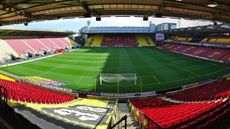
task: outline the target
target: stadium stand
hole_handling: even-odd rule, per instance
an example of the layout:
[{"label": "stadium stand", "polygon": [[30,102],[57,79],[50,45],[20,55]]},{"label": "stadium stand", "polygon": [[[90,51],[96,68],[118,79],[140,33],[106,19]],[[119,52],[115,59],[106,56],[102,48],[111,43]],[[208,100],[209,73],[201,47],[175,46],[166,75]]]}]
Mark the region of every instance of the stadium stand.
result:
[{"label": "stadium stand", "polygon": [[5,40],[17,53],[19,56],[23,55],[29,52],[32,53],[36,53],[36,51],[32,48],[29,46],[28,45],[22,38],[22,40],[20,39],[8,39],[6,40]]},{"label": "stadium stand", "polygon": [[[169,41],[175,44],[164,44],[159,46],[166,50],[198,58],[220,62],[230,63],[230,39],[229,35],[230,27],[230,3],[226,0],[199,0],[193,1],[185,0],[135,0],[107,0],[81,0],[77,1],[71,0],[55,0],[51,1],[33,0],[1,0],[0,23],[2,29],[0,36],[5,44],[0,44],[0,65],[3,75],[7,70],[16,80],[0,74],[0,95],[2,99],[0,103],[0,129],[6,128],[25,129],[35,129],[40,128],[47,129],[117,129],[111,127],[115,122],[112,115],[117,109],[119,114],[123,110],[130,111],[116,105],[132,97],[130,103],[132,111],[140,123],[140,129],[160,129],[164,128],[171,129],[191,129],[195,128],[204,129],[210,129],[216,121],[223,120],[228,129],[230,124],[230,88],[229,66],[205,61],[200,61],[152,48],[110,48],[105,51],[100,48],[95,49],[71,50],[67,54],[60,57],[52,54],[59,54],[70,48],[81,48],[88,35],[92,35],[85,44],[86,47],[134,47],[138,46],[143,47],[155,46],[154,35],[158,44],[163,43],[165,37],[174,35]],[[10,33],[14,30],[4,30],[6,25],[17,24],[23,24],[27,26],[37,21],[54,20],[61,20],[72,18],[85,18],[95,16],[97,21],[109,17],[122,17],[143,18],[143,21],[149,21],[150,26],[140,27],[91,27],[91,20],[86,18],[88,24],[74,23],[84,27],[79,32],[66,30],[66,32],[54,31],[33,31],[28,27],[15,33]],[[37,84],[44,84],[42,81],[33,86],[32,83],[17,82],[26,80],[24,76],[35,77],[42,79],[51,78],[65,81],[65,88],[72,88],[66,94],[41,87]],[[180,28],[186,24],[181,24],[181,17],[190,20],[210,20],[214,25]],[[159,17],[176,19],[177,23],[164,23],[155,26],[152,17]],[[129,77],[119,75],[124,73],[135,74],[135,86],[127,84],[121,85],[123,81],[134,80]],[[65,38],[49,38],[53,37],[66,37],[66,35],[79,42],[76,37],[83,39],[78,45],[71,47],[75,43]],[[119,123],[125,121],[125,124],[116,128],[127,128],[127,118],[133,115],[126,115],[117,122]],[[193,85],[198,85],[227,76],[228,78],[194,88]],[[98,80],[107,82],[109,86],[105,89],[100,86]],[[55,88],[61,88],[56,84],[60,82],[47,79],[46,83],[51,81]],[[175,92],[167,97],[151,97],[154,96],[164,96],[169,92]],[[76,99],[71,94],[76,94],[83,98]],[[1,63],[6,59],[11,57],[11,61]],[[100,76],[104,74],[112,75],[104,78]],[[119,76],[113,78],[112,73]],[[97,99],[84,99],[88,97]],[[109,23],[106,19],[103,23]],[[31,61],[26,57],[32,57]],[[14,119],[6,119],[10,116]],[[128,26],[130,21],[126,20]],[[33,61],[43,59],[38,62]],[[24,114],[21,118],[19,114]],[[6,125],[4,119],[8,121]],[[104,36],[108,34],[113,36]],[[138,37],[132,35],[141,35]],[[109,99],[104,101],[100,99]],[[34,121],[30,120],[35,117]],[[36,37],[43,37],[42,39]]]},{"label": "stadium stand", "polygon": [[72,47],[72,44],[69,42],[67,42],[69,41],[64,38],[52,38],[54,39],[49,39],[61,46],[62,49],[67,49]]},{"label": "stadium stand", "polygon": [[180,42],[187,41],[187,37],[179,37],[177,36],[173,39],[176,41]]},{"label": "stadium stand", "polygon": [[111,47],[113,46],[115,41],[113,40],[115,40],[113,36],[109,36],[107,35],[102,38],[104,38],[102,44],[100,45],[104,46]]},{"label": "stadium stand", "polygon": [[100,47],[103,40],[103,35],[96,35],[93,37],[92,44],[91,43],[90,47]]},{"label": "stadium stand", "polygon": [[124,36],[124,41],[122,42],[126,45],[125,46],[133,47],[137,46],[136,37],[133,35],[128,35],[130,36],[125,37],[127,36]]},{"label": "stadium stand", "polygon": [[225,43],[230,44],[230,38],[229,37],[227,38],[219,38],[215,41],[218,43]]},{"label": "stadium stand", "polygon": [[64,38],[39,38],[37,39],[7,39],[5,40],[19,56],[21,56],[27,54],[29,52],[33,54],[38,54],[43,51],[53,51],[57,49],[68,49],[72,47],[72,45],[70,41]]},{"label": "stadium stand", "polygon": [[219,48],[209,47],[195,46],[179,44],[164,44],[162,45],[158,45],[162,48],[167,50],[176,52],[180,53],[187,54],[194,56],[206,58],[221,61],[227,63],[229,63],[230,61],[230,51],[226,48]]},{"label": "stadium stand", "polygon": [[230,44],[230,38],[229,36],[221,37],[222,36],[218,37],[212,37],[214,36],[210,37],[206,36],[196,37],[183,37],[175,36],[171,36],[165,41],[175,43],[196,43],[205,44],[209,44],[214,45],[212,44],[221,45],[226,45]]},{"label": "stadium stand", "polygon": [[156,45],[153,40],[150,36],[149,36],[146,37],[148,44],[149,42],[149,46],[153,47],[157,46]]},{"label": "stadium stand", "polygon": [[84,46],[86,47],[90,47],[91,44],[93,39],[93,36],[92,36],[88,37],[88,38],[85,43]]},{"label": "stadium stand", "polygon": [[142,35],[138,36],[140,35],[136,36],[137,40],[138,43],[140,47],[142,47],[149,46],[149,45],[145,37],[145,36]]},{"label": "stadium stand", "polygon": [[0,40],[0,49],[1,47],[0,54],[0,62],[5,60],[6,59],[10,59],[11,57],[9,56],[13,55],[17,57],[18,57],[18,54],[7,44],[4,40]]},{"label": "stadium stand", "polygon": [[52,43],[49,39],[45,38],[40,38],[42,39],[38,39],[38,40],[46,45],[50,50],[54,50],[60,47],[58,46],[53,42]]},{"label": "stadium stand", "polygon": [[212,44],[230,44],[230,37],[208,37],[204,38],[201,42],[201,43]]},{"label": "stadium stand", "polygon": [[[108,35],[94,35],[89,37],[86,41],[84,46],[87,47],[98,47],[102,46],[107,47],[125,47],[123,46],[132,47],[136,47],[138,44],[138,40],[135,35],[125,35],[127,36],[121,35],[110,35],[106,34]],[[143,36],[143,40],[139,41],[142,44],[146,44],[141,46],[155,46],[155,45],[151,38],[145,39],[147,38]]]},{"label": "stadium stand", "polygon": [[44,50],[48,51],[47,47],[36,39],[25,39],[24,42],[26,43],[27,47],[28,45],[36,51],[36,54],[38,54],[43,50]]},{"label": "stadium stand", "polygon": [[227,62],[230,62],[230,53],[227,54],[220,59],[223,60]]},{"label": "stadium stand", "polygon": [[230,97],[230,80],[225,80],[227,79],[219,81],[218,82],[214,82],[210,84],[208,84],[191,89],[190,89],[176,93],[172,95],[169,95],[169,97],[175,99],[175,100],[186,101],[197,101],[204,100],[217,99]]},{"label": "stadium stand", "polygon": [[4,80],[0,80],[0,85],[6,88],[7,90],[7,95],[8,99],[12,99],[12,100],[25,102],[40,103],[53,104],[58,103],[62,103],[74,100],[76,98],[73,96],[67,95],[59,93],[55,91],[50,90],[39,87],[32,86],[32,85],[21,82],[15,82]]},{"label": "stadium stand", "polygon": [[101,45],[103,46],[110,47],[122,47],[124,46],[133,47],[137,46],[136,39],[134,35],[125,35],[127,36],[121,35],[105,35],[103,39],[103,41]]},{"label": "stadium stand", "polygon": [[205,57],[212,59],[219,59],[223,57],[230,52],[229,51],[228,49],[223,49],[221,50],[216,48],[203,55]]},{"label": "stadium stand", "polygon": [[[65,38],[65,40],[67,40],[70,44],[71,42],[72,46],[77,45],[77,42],[72,39],[68,38]],[[62,41],[62,38],[61,39]]]},{"label": "stadium stand", "polygon": [[230,103],[229,103],[228,99],[223,99],[215,101],[198,102],[194,103],[177,103],[163,100],[159,98],[142,98],[144,99],[139,99],[131,100],[130,102],[132,112],[133,112],[138,120],[147,128],[155,129],[160,128],[184,128],[205,127],[216,122],[211,119],[215,117],[215,120],[220,119],[224,116],[228,115],[229,111],[230,110],[226,110],[224,113],[223,110],[227,109]]},{"label": "stadium stand", "polygon": [[206,36],[196,37],[184,37],[174,36],[170,36],[169,38],[165,40],[166,42],[175,43],[198,43],[202,45],[222,45],[226,46],[226,45],[230,44],[230,38],[229,36],[221,37],[222,36],[218,37],[212,37],[214,36],[210,37]]}]

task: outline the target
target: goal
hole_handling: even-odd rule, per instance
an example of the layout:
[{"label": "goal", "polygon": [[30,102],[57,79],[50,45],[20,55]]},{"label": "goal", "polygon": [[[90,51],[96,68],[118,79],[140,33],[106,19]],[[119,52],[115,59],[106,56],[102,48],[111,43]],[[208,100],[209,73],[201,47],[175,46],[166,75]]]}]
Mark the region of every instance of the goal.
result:
[{"label": "goal", "polygon": [[123,74],[119,74],[105,73],[101,73],[100,76],[100,85],[103,85],[103,82],[110,83],[117,83],[119,85],[120,82],[123,81],[130,81],[130,82],[132,81],[136,87],[137,82],[137,78],[136,74],[131,73]]}]

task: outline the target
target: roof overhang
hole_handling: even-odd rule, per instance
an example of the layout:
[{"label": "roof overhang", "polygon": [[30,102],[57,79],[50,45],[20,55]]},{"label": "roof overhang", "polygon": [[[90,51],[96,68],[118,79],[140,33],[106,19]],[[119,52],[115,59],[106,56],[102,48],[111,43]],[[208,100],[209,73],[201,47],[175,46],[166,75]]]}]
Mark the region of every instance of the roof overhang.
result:
[{"label": "roof overhang", "polygon": [[62,18],[79,17],[103,16],[120,15],[126,15],[155,16],[157,13],[157,16],[167,16],[180,17],[192,19],[202,19],[218,21],[230,22],[230,1],[226,0],[215,0],[218,5],[214,7],[208,7],[207,5],[212,3],[214,1],[208,0],[184,0],[180,1],[172,0],[1,0],[0,5],[0,25],[23,23],[33,21],[49,20],[53,20]]},{"label": "roof overhang", "polygon": [[4,39],[8,38],[12,39],[13,38],[22,38],[26,37],[27,38],[44,37],[67,37],[67,36],[75,34],[74,32],[68,32],[56,31],[40,30],[23,30],[7,29],[0,29],[0,35],[1,39],[4,38]]}]

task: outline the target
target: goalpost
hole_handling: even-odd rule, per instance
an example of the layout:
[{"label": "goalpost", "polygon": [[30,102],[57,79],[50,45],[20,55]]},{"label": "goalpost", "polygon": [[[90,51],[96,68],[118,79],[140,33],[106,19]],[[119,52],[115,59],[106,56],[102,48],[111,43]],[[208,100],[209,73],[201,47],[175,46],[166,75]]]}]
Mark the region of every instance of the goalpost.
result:
[{"label": "goalpost", "polygon": [[103,83],[103,82],[110,83],[117,83],[119,85],[120,82],[123,81],[133,81],[133,82],[136,87],[137,82],[137,78],[136,74],[131,73],[123,74],[119,74],[105,73],[101,73],[100,76],[99,81],[100,79],[100,85],[104,84]]}]

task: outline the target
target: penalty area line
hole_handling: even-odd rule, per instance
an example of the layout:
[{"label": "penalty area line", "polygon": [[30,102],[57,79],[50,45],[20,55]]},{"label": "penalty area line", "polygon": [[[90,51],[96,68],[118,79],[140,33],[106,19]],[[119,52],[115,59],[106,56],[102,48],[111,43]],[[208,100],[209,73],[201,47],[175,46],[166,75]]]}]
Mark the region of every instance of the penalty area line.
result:
[{"label": "penalty area line", "polygon": [[196,76],[196,77],[200,77],[201,76],[196,73],[190,70],[184,68],[176,64],[172,64],[178,68],[182,69],[184,71],[192,74]]},{"label": "penalty area line", "polygon": [[81,75],[80,80],[79,78],[76,82],[76,84],[79,84],[81,80],[82,80],[86,77],[82,76]]},{"label": "penalty area line", "polygon": [[157,84],[160,84],[160,81],[155,77],[157,76],[153,76],[154,80],[158,81],[157,82]]}]

